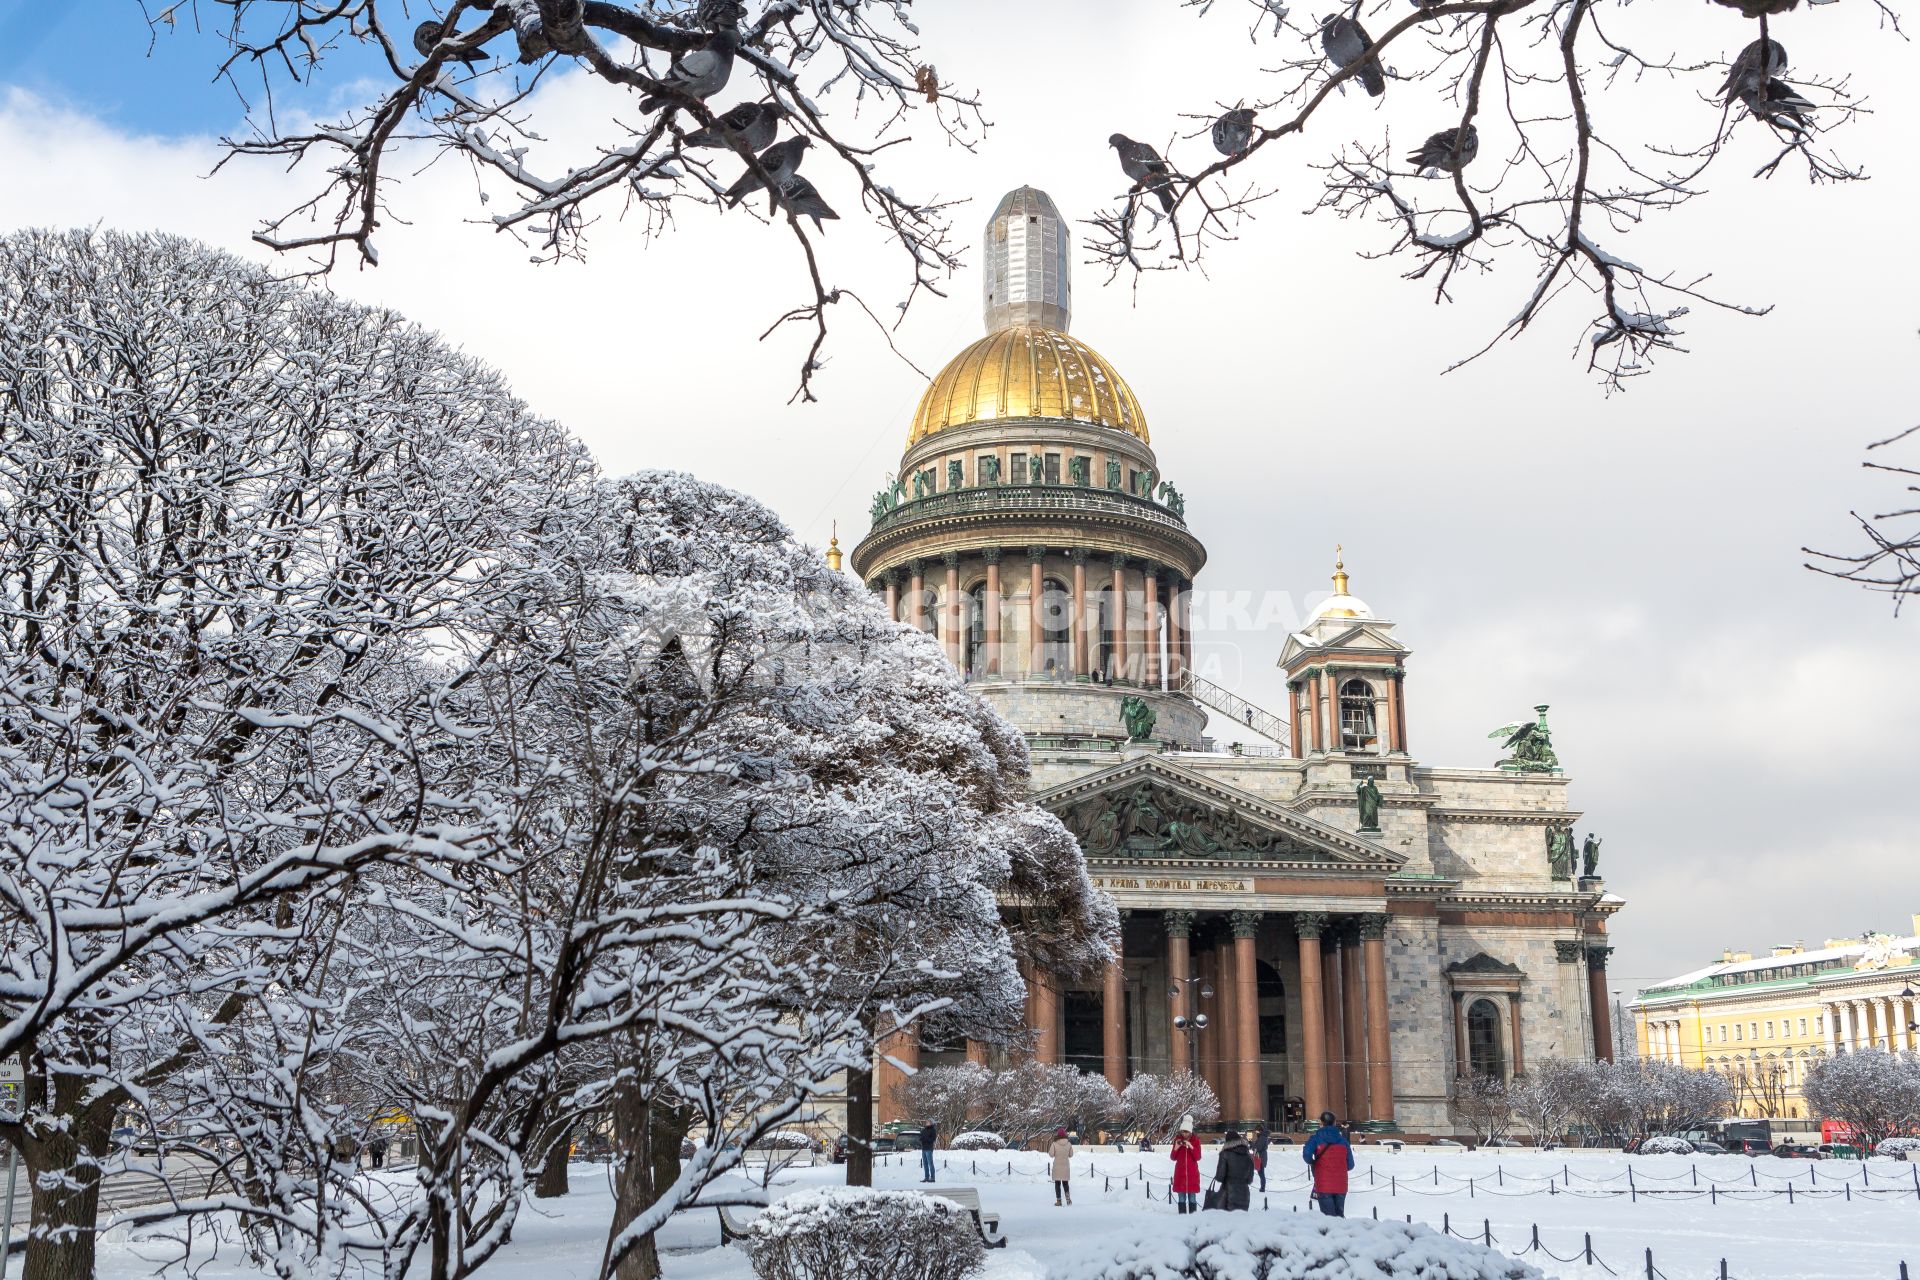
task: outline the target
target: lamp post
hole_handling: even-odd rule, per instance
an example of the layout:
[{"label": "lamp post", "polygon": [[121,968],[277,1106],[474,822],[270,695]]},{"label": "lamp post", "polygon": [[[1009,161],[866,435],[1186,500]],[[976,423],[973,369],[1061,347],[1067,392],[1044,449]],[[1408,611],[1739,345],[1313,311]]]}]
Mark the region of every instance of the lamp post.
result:
[{"label": "lamp post", "polygon": [[[1920,997],[1920,993],[1916,992],[1910,979],[1904,986],[1900,998],[1909,1001],[1909,1008],[1913,1007],[1911,1002]],[[1914,1032],[1920,1032],[1920,1021],[1911,1021],[1908,1025],[1908,1030]]]},{"label": "lamp post", "polygon": [[[1188,1062],[1192,1071],[1198,1076],[1198,1034],[1209,1025],[1209,1017],[1203,1012],[1196,1012],[1190,1017],[1184,1014],[1175,1014],[1172,1019],[1173,1028],[1187,1037],[1189,1044]],[[1212,986],[1200,977],[1175,977],[1169,987],[1169,1001],[1177,1001],[1183,996],[1182,985],[1197,986],[1196,995],[1201,1000],[1210,1000],[1214,994]]]}]

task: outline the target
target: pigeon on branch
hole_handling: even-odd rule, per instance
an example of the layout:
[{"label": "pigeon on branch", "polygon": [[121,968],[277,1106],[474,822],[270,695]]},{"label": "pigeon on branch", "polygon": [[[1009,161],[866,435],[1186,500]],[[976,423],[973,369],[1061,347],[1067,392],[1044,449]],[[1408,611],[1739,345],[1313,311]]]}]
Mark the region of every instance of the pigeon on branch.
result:
[{"label": "pigeon on branch", "polygon": [[1407,157],[1408,162],[1416,167],[1422,175],[1432,171],[1456,173],[1476,157],[1478,145],[1477,126],[1467,123],[1463,139],[1459,127],[1443,130],[1430,135],[1419,149]]},{"label": "pigeon on branch", "polygon": [[1245,154],[1250,144],[1255,113],[1254,109],[1238,108],[1222,115],[1214,122],[1211,133],[1213,145],[1221,154],[1230,157]]},{"label": "pigeon on branch", "polygon": [[1812,127],[1812,121],[1804,112],[1814,110],[1814,104],[1802,97],[1782,80],[1770,78],[1766,82],[1764,89],[1754,88],[1742,93],[1740,99],[1754,116],[1770,124],[1793,133],[1804,133]]},{"label": "pigeon on branch", "polygon": [[801,135],[776,144],[761,152],[758,159],[760,169],[765,171],[767,178],[763,179],[761,172],[750,168],[725,194],[726,203],[731,207],[753,192],[762,188],[770,180],[776,191],[784,184],[792,180],[811,141],[808,137]]},{"label": "pigeon on branch", "polygon": [[1120,133],[1110,134],[1109,145],[1117,150],[1123,172],[1133,181],[1135,189],[1145,189],[1153,192],[1166,212],[1171,215],[1176,202],[1170,186],[1170,170],[1152,146],[1131,139]]},{"label": "pigeon on branch", "polygon": [[1719,4],[1738,9],[1745,16],[1752,18],[1782,14],[1795,8],[1799,0],[1715,0]]},{"label": "pigeon on branch", "polygon": [[[704,100],[724,88],[729,80],[738,44],[738,37],[731,28],[723,28],[711,35],[704,46],[675,57],[661,82],[678,97]],[[652,112],[675,100],[662,94],[645,98],[640,105],[642,112]]]},{"label": "pigeon on branch", "polygon": [[[436,21],[424,21],[416,27],[413,37],[413,42],[417,52],[423,57],[430,57],[443,38],[456,41],[461,34]],[[448,54],[448,60],[474,65],[486,63],[491,57],[482,49],[477,48],[466,51],[454,51]]]},{"label": "pigeon on branch", "polygon": [[751,151],[758,152],[770,146],[775,140],[780,112],[768,103],[740,103],[717,118],[716,123],[688,135],[685,140],[686,145],[697,148],[732,148],[736,142]]},{"label": "pigeon on branch", "polygon": [[1769,79],[1783,73],[1788,65],[1786,52],[1780,42],[1756,40],[1747,45],[1730,65],[1729,73],[1721,91],[1723,102],[1730,107],[1734,102],[1761,91]]},{"label": "pigeon on branch", "polygon": [[775,197],[776,204],[785,207],[798,217],[812,217],[818,230],[823,230],[822,219],[837,220],[838,216],[824,201],[815,187],[807,178],[797,175],[792,175],[777,185]]},{"label": "pigeon on branch", "polygon": [[1324,19],[1321,28],[1321,41],[1328,60],[1342,71],[1359,63],[1358,77],[1370,96],[1381,96],[1385,89],[1384,72],[1377,57],[1363,57],[1372,43],[1371,37],[1356,20],[1337,13]]}]

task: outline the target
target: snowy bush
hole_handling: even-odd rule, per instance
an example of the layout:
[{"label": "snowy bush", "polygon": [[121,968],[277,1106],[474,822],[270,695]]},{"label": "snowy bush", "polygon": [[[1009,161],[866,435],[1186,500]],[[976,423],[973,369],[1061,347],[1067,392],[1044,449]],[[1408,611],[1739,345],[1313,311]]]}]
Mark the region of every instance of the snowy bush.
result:
[{"label": "snowy bush", "polygon": [[974,1130],[960,1134],[949,1143],[951,1149],[965,1151],[994,1151],[1003,1150],[1006,1145],[1005,1139],[999,1134],[983,1130]]},{"label": "snowy bush", "polygon": [[1058,1272],[1057,1280],[1237,1280],[1241,1277],[1286,1280],[1339,1276],[1344,1280],[1386,1280],[1390,1277],[1418,1277],[1422,1280],[1540,1280],[1543,1273],[1531,1265],[1481,1245],[1444,1236],[1425,1226],[1389,1221],[1332,1219],[1302,1214],[1263,1219],[1232,1215],[1202,1215],[1182,1220],[1170,1235],[1166,1218],[1127,1230],[1090,1249],[1081,1261]]},{"label": "snowy bush", "polygon": [[753,1144],[756,1149],[809,1150],[815,1145],[812,1137],[802,1131],[789,1129],[769,1132]]},{"label": "snowy bush", "polygon": [[776,1201],[756,1219],[751,1229],[750,1245],[755,1273],[762,1280],[959,1280],[981,1269],[985,1250],[969,1213],[951,1202],[909,1191],[829,1186]]},{"label": "snowy bush", "polygon": [[1694,1149],[1690,1142],[1681,1138],[1663,1135],[1656,1135],[1643,1141],[1638,1148],[1638,1154],[1652,1155],[1667,1154],[1691,1154]]},{"label": "snowy bush", "polygon": [[1875,1147],[1875,1154],[1882,1156],[1895,1157],[1911,1156],[1920,1150],[1920,1138],[1908,1137],[1895,1137],[1883,1140]]}]

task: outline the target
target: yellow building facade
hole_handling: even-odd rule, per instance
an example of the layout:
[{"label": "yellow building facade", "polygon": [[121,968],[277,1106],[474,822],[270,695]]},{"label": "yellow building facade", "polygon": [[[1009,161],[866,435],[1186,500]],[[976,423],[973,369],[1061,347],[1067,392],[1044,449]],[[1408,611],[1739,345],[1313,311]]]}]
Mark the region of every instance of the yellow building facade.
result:
[{"label": "yellow building facade", "polygon": [[1643,1058],[1717,1071],[1729,1079],[1737,1116],[1775,1120],[1788,1130],[1816,1130],[1821,1117],[1811,1111],[1800,1092],[1808,1070],[1823,1057],[1868,1047],[1899,1051],[1920,1048],[1920,918],[1916,915],[1909,937],[1874,934],[1855,940],[1830,940],[1816,951],[1799,944],[1775,947],[1767,956],[1727,952],[1714,964],[1655,984],[1642,991],[1632,1005],[1638,1051]]}]

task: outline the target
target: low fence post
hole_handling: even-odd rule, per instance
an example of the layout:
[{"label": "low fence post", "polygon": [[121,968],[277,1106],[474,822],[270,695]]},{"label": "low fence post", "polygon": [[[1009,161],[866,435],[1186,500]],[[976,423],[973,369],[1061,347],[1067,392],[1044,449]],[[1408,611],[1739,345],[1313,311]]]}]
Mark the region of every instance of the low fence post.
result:
[{"label": "low fence post", "polygon": [[1390,1175],[1390,1196],[1397,1196],[1397,1175]]},{"label": "low fence post", "polygon": [[1449,1213],[1443,1212],[1443,1235],[1451,1236],[1450,1217]]},{"label": "low fence post", "polygon": [[1475,1198],[1475,1180],[1470,1174],[1468,1180],[1469,1194],[1469,1198]]},{"label": "low fence post", "polygon": [[1584,1233],[1583,1240],[1583,1249],[1584,1261],[1590,1266],[1594,1261],[1594,1257],[1591,1242],[1591,1233]]},{"label": "low fence post", "polygon": [[1793,1183],[1789,1180],[1786,1185],[1787,1196],[1790,1206],[1793,1202],[1794,1192]]},{"label": "low fence post", "polygon": [[1491,1247],[1492,1243],[1490,1225],[1490,1219],[1483,1219],[1483,1246]]},{"label": "low fence post", "polygon": [[1650,1246],[1645,1251],[1645,1274],[1646,1280],[1655,1280],[1655,1273]]},{"label": "low fence post", "polygon": [[1710,1183],[1710,1204],[1717,1206],[1717,1186]]}]

